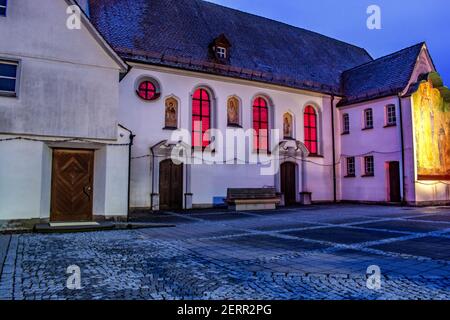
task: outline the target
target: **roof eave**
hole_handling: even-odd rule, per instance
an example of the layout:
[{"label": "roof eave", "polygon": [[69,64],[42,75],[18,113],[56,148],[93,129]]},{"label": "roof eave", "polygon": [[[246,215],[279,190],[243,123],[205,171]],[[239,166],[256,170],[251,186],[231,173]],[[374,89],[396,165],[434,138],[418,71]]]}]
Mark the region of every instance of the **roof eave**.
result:
[{"label": "roof eave", "polygon": [[[211,70],[212,66],[208,71],[208,68],[199,66],[197,68],[179,65],[177,66],[162,62],[150,61],[133,57],[129,57],[121,56],[126,61],[132,63],[136,63],[156,66],[192,72],[196,72],[218,76],[257,82],[259,83],[270,84],[287,88],[295,89],[317,93],[337,97],[344,97],[338,88],[333,88],[328,85],[308,86],[303,83],[303,85],[292,83],[297,81],[290,82],[286,81],[276,81],[265,79],[260,76],[256,76],[247,72],[247,76],[240,76],[235,73],[233,75],[231,71],[227,73],[226,71],[220,72],[219,69]],[[329,90],[322,89],[329,86]]]},{"label": "roof eave", "polygon": [[70,5],[74,5],[80,8],[82,21],[85,25],[87,29],[105,51],[116,63],[119,67],[120,73],[124,73],[128,71],[128,66],[122,58],[117,54],[113,48],[99,32],[92,23],[86,13],[81,6],[79,6],[76,0],[64,0]]}]

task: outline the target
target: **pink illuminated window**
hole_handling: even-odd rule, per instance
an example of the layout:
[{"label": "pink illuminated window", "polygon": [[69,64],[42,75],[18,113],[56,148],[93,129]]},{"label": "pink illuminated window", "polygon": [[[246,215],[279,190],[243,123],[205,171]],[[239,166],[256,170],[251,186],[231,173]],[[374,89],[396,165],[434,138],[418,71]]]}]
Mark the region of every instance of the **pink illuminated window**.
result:
[{"label": "pink illuminated window", "polygon": [[318,147],[317,124],[317,115],[315,109],[311,106],[306,106],[304,113],[304,128],[305,140],[305,144],[311,155],[318,155]]},{"label": "pink illuminated window", "polygon": [[210,138],[206,133],[211,127],[211,102],[209,93],[204,89],[199,89],[193,94],[192,109],[192,147],[201,147],[206,148],[210,143]]},{"label": "pink illuminated window", "polygon": [[142,81],[139,85],[137,91],[138,96],[144,100],[150,101],[153,100],[157,99],[159,97],[159,93],[155,84],[148,80],[144,81]]},{"label": "pink illuminated window", "polygon": [[253,124],[254,134],[253,145],[255,151],[267,151],[269,142],[268,130],[269,122],[268,105],[267,101],[263,98],[259,98],[254,99],[253,108]]}]

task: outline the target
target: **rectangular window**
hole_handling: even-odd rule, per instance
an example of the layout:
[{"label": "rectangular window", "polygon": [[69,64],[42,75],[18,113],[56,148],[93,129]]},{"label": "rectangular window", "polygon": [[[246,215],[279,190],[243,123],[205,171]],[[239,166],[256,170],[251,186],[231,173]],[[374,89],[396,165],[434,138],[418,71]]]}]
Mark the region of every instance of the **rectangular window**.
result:
[{"label": "rectangular window", "polygon": [[372,156],[368,156],[364,157],[364,164],[365,172],[364,176],[374,176],[374,157]]},{"label": "rectangular window", "polygon": [[16,90],[17,75],[18,63],[13,61],[0,60],[0,95],[16,96],[17,93]]},{"label": "rectangular window", "polygon": [[366,109],[364,112],[364,118],[365,128],[363,129],[372,129],[373,127],[373,113],[372,109]]},{"label": "rectangular window", "polygon": [[395,105],[390,105],[386,106],[386,125],[389,126],[395,126],[396,124],[397,119],[396,118],[396,109]]},{"label": "rectangular window", "polygon": [[7,4],[7,0],[0,0],[0,16],[6,16],[6,10]]},{"label": "rectangular window", "polygon": [[349,177],[355,177],[355,158],[353,157],[348,157],[347,159],[346,157],[347,172],[346,176]]},{"label": "rectangular window", "polygon": [[226,49],[227,48],[221,47],[217,47],[216,49],[216,53],[218,57],[222,59],[226,59],[227,58]]},{"label": "rectangular window", "polygon": [[350,119],[348,114],[344,114],[343,117],[343,132],[341,133],[346,134],[350,133]]}]

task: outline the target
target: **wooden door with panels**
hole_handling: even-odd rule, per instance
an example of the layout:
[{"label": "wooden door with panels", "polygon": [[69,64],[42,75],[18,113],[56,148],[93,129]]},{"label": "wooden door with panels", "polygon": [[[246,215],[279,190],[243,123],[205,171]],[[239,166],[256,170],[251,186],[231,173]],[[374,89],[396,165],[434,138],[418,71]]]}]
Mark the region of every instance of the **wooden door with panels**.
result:
[{"label": "wooden door with panels", "polygon": [[171,159],[160,161],[159,170],[159,180],[160,210],[175,210],[183,208],[183,164],[175,165]]},{"label": "wooden door with panels", "polygon": [[392,162],[388,162],[389,177],[389,192],[390,202],[401,202],[401,190],[400,167],[400,163],[396,161]]},{"label": "wooden door with panels", "polygon": [[296,164],[292,162],[286,162],[281,165],[280,175],[281,181],[281,191],[284,195],[284,201],[286,206],[295,205],[297,201],[296,196]]},{"label": "wooden door with panels", "polygon": [[94,150],[53,149],[53,156],[51,205],[51,214],[50,218],[52,222],[65,222],[92,221],[93,215],[93,185],[94,163]]}]

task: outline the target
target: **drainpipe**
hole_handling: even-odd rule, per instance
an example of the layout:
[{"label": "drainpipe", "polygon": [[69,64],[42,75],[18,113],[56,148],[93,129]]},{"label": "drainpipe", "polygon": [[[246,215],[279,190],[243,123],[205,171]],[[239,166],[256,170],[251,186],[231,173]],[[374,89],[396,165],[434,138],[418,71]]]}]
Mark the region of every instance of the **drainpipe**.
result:
[{"label": "drainpipe", "polygon": [[128,191],[127,210],[127,222],[129,222],[130,210],[131,189],[131,161],[133,141],[134,141],[135,136],[130,130],[130,134],[129,139],[130,139],[129,148],[129,158],[128,177]]},{"label": "drainpipe", "polygon": [[337,185],[336,166],[336,154],[335,137],[335,133],[334,112],[334,101],[335,97],[333,94],[331,97],[331,119],[332,139],[332,147],[333,167],[333,202],[336,203],[337,201]]},{"label": "drainpipe", "polygon": [[155,210],[154,209],[154,202],[153,204],[154,195],[155,177],[154,179],[155,171],[155,156],[154,149],[155,145],[150,148],[150,150],[152,159],[151,168],[151,207],[151,211]]},{"label": "drainpipe", "polygon": [[405,190],[406,192],[405,185],[405,154],[404,139],[403,124],[402,103],[401,98],[401,94],[398,95],[398,96],[400,124],[401,146],[402,170],[402,204],[405,205],[406,203],[406,195]]}]

